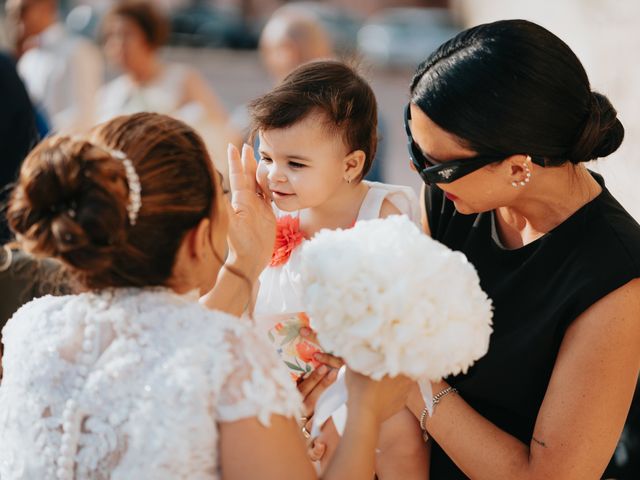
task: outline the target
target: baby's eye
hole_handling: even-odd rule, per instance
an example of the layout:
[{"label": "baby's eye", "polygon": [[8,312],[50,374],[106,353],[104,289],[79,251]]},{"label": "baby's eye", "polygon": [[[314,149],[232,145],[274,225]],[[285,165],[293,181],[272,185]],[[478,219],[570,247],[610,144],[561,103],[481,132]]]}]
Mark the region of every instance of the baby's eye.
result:
[{"label": "baby's eye", "polygon": [[272,161],[271,159],[267,157],[261,156],[260,158],[260,162],[271,163]]},{"label": "baby's eye", "polygon": [[293,168],[302,168],[307,167],[305,166],[307,165],[296,162],[289,162],[289,165]]}]

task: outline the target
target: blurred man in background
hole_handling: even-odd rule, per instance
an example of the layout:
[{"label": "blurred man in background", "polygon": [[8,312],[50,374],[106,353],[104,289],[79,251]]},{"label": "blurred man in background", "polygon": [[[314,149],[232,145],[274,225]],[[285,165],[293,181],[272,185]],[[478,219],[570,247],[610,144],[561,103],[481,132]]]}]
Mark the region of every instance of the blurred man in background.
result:
[{"label": "blurred man in background", "polygon": [[329,36],[318,20],[294,5],[290,5],[281,8],[274,13],[264,28],[260,38],[260,53],[267,70],[275,81],[279,82],[296,67],[302,64],[313,60],[334,58],[336,56]]},{"label": "blurred man in background", "polygon": [[95,121],[95,94],[103,81],[103,64],[101,55],[96,47],[89,41],[69,33],[58,19],[58,2],[54,0],[8,0],[6,4],[7,17],[14,25],[16,37],[16,52],[19,57],[18,70],[36,107],[45,112],[53,130],[60,132],[78,131],[91,127]]},{"label": "blurred man in background", "polygon": [[2,155],[0,159],[0,244],[9,240],[9,233],[4,216],[4,211],[10,188],[15,179],[22,161],[38,140],[34,113],[26,90],[16,71],[13,61],[9,56],[0,53],[0,91],[2,108],[0,108],[0,151]]}]

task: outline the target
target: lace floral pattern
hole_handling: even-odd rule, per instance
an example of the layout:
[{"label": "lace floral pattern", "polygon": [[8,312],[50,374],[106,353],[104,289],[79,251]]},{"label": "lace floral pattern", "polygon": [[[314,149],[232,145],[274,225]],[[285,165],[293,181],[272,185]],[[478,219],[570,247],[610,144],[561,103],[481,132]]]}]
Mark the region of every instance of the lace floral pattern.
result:
[{"label": "lace floral pattern", "polygon": [[[61,297],[43,297],[24,306],[9,322],[3,331],[5,347],[4,376],[0,391],[0,478],[7,480],[22,478],[55,479],[58,466],[70,457],[72,473],[79,479],[185,478],[196,479],[219,479],[217,423],[255,416],[266,425],[271,415],[298,416],[300,397],[270,345],[252,331],[251,326],[223,313],[207,311],[189,297],[179,296],[164,289],[127,289],[95,294]],[[76,449],[71,452],[61,451],[63,432],[75,425],[79,431]],[[82,344],[88,324],[97,331],[95,346],[91,352],[83,352]],[[63,419],[71,392],[78,392],[72,422]]]}]

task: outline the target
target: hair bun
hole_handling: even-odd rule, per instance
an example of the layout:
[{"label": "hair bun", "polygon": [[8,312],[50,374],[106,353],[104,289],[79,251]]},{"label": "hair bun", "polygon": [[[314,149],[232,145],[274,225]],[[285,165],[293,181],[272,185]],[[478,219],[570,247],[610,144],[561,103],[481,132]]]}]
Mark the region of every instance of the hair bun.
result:
[{"label": "hair bun", "polygon": [[606,96],[596,92],[591,92],[588,117],[585,123],[582,131],[572,151],[569,156],[569,160],[573,163],[586,162],[597,158],[606,157],[618,149],[622,142],[624,137],[624,127],[617,117],[617,112]]},{"label": "hair bun", "polygon": [[122,162],[112,157],[110,153],[86,140],[59,136],[44,140],[25,160],[16,189],[13,194],[7,216],[11,227],[27,242],[32,252],[58,258],[80,271],[101,271],[111,266],[115,248],[125,236],[128,220],[126,207],[128,199],[126,181]]}]

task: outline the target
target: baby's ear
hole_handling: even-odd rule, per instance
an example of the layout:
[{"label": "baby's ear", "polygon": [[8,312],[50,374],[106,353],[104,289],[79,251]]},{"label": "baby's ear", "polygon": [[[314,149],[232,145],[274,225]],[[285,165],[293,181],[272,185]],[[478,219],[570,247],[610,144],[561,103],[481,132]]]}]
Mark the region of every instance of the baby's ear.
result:
[{"label": "baby's ear", "polygon": [[345,180],[350,181],[356,181],[360,176],[364,166],[366,158],[366,154],[361,150],[355,150],[347,155],[344,160],[344,172]]}]

